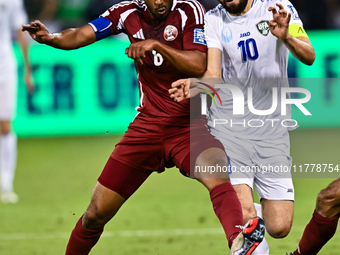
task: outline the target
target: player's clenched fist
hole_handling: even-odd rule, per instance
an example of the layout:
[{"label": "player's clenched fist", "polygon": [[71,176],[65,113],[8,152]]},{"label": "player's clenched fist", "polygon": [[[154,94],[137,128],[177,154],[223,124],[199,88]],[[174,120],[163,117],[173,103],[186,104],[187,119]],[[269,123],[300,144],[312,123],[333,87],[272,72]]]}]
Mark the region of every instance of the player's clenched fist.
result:
[{"label": "player's clenched fist", "polygon": [[49,34],[49,33],[48,29],[44,26],[44,24],[37,20],[34,21],[30,23],[32,24],[22,25],[22,31],[27,31],[34,40],[40,43],[44,43],[47,44],[53,39],[53,35]]},{"label": "player's clenched fist", "polygon": [[145,56],[145,52],[149,52],[155,49],[157,44],[158,44],[158,41],[152,39],[148,39],[143,41],[133,43],[127,48],[126,49],[125,54],[127,54],[129,58],[131,58],[135,60],[140,64],[143,64],[143,59]]}]

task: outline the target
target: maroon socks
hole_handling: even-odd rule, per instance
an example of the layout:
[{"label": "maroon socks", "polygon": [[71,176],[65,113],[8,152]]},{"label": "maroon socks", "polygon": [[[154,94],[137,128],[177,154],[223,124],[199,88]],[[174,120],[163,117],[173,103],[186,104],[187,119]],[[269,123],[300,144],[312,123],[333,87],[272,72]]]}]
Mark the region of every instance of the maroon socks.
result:
[{"label": "maroon socks", "polygon": [[229,247],[231,247],[232,242],[240,232],[243,226],[243,221],[242,208],[236,193],[233,187],[230,183],[224,183],[217,186],[210,191],[210,195],[214,210],[222,225],[226,234],[229,243]]},{"label": "maroon socks", "polygon": [[76,225],[71,234],[67,247],[66,251],[66,255],[87,255],[95,244],[96,244],[100,237],[103,231],[104,230],[88,230],[84,228],[83,227],[81,221],[82,223],[82,216],[78,221]]},{"label": "maroon socks", "polygon": [[334,234],[336,230],[339,218],[327,218],[322,216],[315,211],[314,210],[313,216],[309,223],[306,227],[304,231],[303,235],[299,243],[298,249],[292,254],[296,255],[314,255],[318,253],[321,249]]},{"label": "maroon socks", "polygon": [[[233,187],[230,183],[224,183],[217,186],[210,191],[210,195],[214,210],[222,225],[226,234],[230,247],[232,242],[240,232],[242,228],[243,224],[242,208],[236,193]],[[83,227],[81,223],[82,216],[77,223],[71,234],[67,247],[66,251],[66,255],[88,255],[92,248],[97,242],[102,234],[103,230],[88,230]]]}]

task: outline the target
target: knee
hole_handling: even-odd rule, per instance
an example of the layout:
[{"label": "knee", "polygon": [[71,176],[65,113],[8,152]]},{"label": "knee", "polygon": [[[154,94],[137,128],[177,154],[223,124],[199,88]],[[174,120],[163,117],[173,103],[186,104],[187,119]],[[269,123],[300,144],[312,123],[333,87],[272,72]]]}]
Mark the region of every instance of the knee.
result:
[{"label": "knee", "polygon": [[291,228],[291,224],[287,223],[276,224],[274,225],[268,224],[267,225],[265,221],[266,229],[267,233],[272,237],[278,239],[286,237],[290,232]]},{"label": "knee", "polygon": [[[215,168],[223,168],[223,169],[220,170],[223,171],[221,170],[225,169],[225,172],[229,172],[227,171],[228,165],[228,160],[226,156],[222,157],[219,157],[211,159],[212,160],[208,163],[211,165],[217,167]],[[219,169],[215,169],[217,170]]]},{"label": "knee", "polygon": [[206,178],[223,179],[229,179],[228,169],[228,159],[225,152],[222,149],[218,148],[209,148],[201,153],[197,158],[195,162],[195,177],[198,179]]},{"label": "knee", "polygon": [[84,214],[82,224],[85,229],[94,229],[92,230],[98,229],[102,229],[108,221],[109,220],[106,216],[96,205],[91,203]]},{"label": "knee", "polygon": [[339,210],[335,210],[332,208],[338,208],[340,204],[340,181],[338,180],[329,185],[326,189],[321,190],[317,197],[316,210],[322,216],[331,218],[336,217],[339,212]]},{"label": "knee", "polygon": [[292,224],[293,219],[294,203],[293,201],[285,200],[283,201],[262,199],[261,201],[262,207],[263,217],[265,224],[266,229],[268,234],[274,238],[278,238],[277,239],[286,237],[290,232]]},{"label": "knee", "polygon": [[11,129],[9,123],[5,122],[0,122],[1,123],[0,126],[0,134],[2,135],[6,135],[10,133],[11,131]]},{"label": "knee", "polygon": [[197,178],[198,180],[199,181],[207,188],[209,192],[216,187],[222,184],[226,183],[230,183],[230,180],[227,178]]},{"label": "knee", "polygon": [[6,135],[10,133],[10,131],[6,131],[1,129],[0,135]]},{"label": "knee", "polygon": [[198,166],[198,172],[195,168],[195,177],[198,178],[202,178],[211,179],[211,183],[214,183],[214,186],[227,182],[230,182],[228,168],[228,163],[223,159],[212,159],[212,160],[201,166],[202,167],[203,165],[203,169],[201,172]]}]

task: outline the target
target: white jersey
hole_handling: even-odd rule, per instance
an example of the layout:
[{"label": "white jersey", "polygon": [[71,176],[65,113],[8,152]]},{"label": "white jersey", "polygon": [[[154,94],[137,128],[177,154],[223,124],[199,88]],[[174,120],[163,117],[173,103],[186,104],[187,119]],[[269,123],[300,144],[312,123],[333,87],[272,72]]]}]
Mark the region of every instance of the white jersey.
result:
[{"label": "white jersey", "polygon": [[[240,89],[244,96],[244,115],[233,114],[233,95],[229,89],[219,89],[218,93],[222,100],[222,106],[213,104],[211,108],[212,114],[209,121],[209,126],[222,132],[236,136],[252,139],[258,139],[282,136],[287,130],[287,125],[292,129],[297,126],[297,122],[285,121],[291,119],[290,106],[287,106],[286,116],[281,115],[281,103],[280,96],[281,87],[288,87],[287,73],[288,49],[278,38],[272,35],[269,29],[269,21],[273,19],[273,13],[267,10],[271,6],[276,6],[276,3],[281,3],[287,11],[292,13],[290,24],[303,25],[293,5],[287,0],[254,0],[252,7],[246,14],[239,16],[232,16],[220,5],[205,14],[205,25],[206,39],[208,48],[219,48],[222,52],[222,74],[224,83],[233,85]],[[276,99],[276,92],[273,88],[277,88],[278,102],[276,109],[268,115],[261,115],[255,114],[256,110],[264,110],[273,109],[273,94]],[[252,104],[248,106],[248,88],[252,88]],[[213,121],[219,118],[219,122]]]},{"label": "white jersey", "polygon": [[12,46],[12,38],[13,34],[16,30],[21,29],[21,25],[27,22],[27,17],[24,9],[22,0],[0,0],[0,29],[1,33],[0,40],[0,74],[5,72],[11,70],[15,69],[16,63],[13,53]]},{"label": "white jersey", "polygon": [[12,38],[13,34],[16,30],[21,29],[21,25],[26,22],[26,14],[23,8],[22,0],[0,0],[0,30],[1,34],[0,39],[0,120],[11,120],[14,116],[16,101],[17,75],[17,66],[12,47]]}]

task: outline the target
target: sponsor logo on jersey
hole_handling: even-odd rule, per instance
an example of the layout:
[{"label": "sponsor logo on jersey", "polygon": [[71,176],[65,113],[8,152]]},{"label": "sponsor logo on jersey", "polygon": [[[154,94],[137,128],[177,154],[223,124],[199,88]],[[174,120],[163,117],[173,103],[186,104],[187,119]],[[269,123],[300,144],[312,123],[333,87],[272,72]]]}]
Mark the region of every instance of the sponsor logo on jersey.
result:
[{"label": "sponsor logo on jersey", "polygon": [[288,5],[289,10],[290,9],[292,16],[293,19],[296,20],[300,20],[299,16],[294,6],[290,5]]},{"label": "sponsor logo on jersey", "polygon": [[178,31],[176,27],[172,25],[169,25],[165,28],[164,33],[164,39],[167,41],[172,41],[176,39],[178,35]]},{"label": "sponsor logo on jersey", "polygon": [[247,33],[242,33],[240,34],[240,38],[247,37],[251,35],[251,33],[249,32],[245,32]]},{"label": "sponsor logo on jersey", "polygon": [[269,27],[269,21],[262,21],[257,24],[256,25],[256,26],[258,30],[262,35],[266,36],[268,35],[270,30]]},{"label": "sponsor logo on jersey", "polygon": [[137,33],[133,35],[133,38],[142,39],[140,40],[145,40],[145,39],[142,28],[137,32]]},{"label": "sponsor logo on jersey", "polygon": [[194,38],[193,42],[197,44],[201,44],[206,46],[205,33],[203,29],[201,28],[195,28],[194,31]]},{"label": "sponsor logo on jersey", "polygon": [[222,32],[221,31],[222,35],[222,39],[223,41],[228,43],[233,39],[233,35],[231,29],[229,27],[225,26],[224,25]]}]

